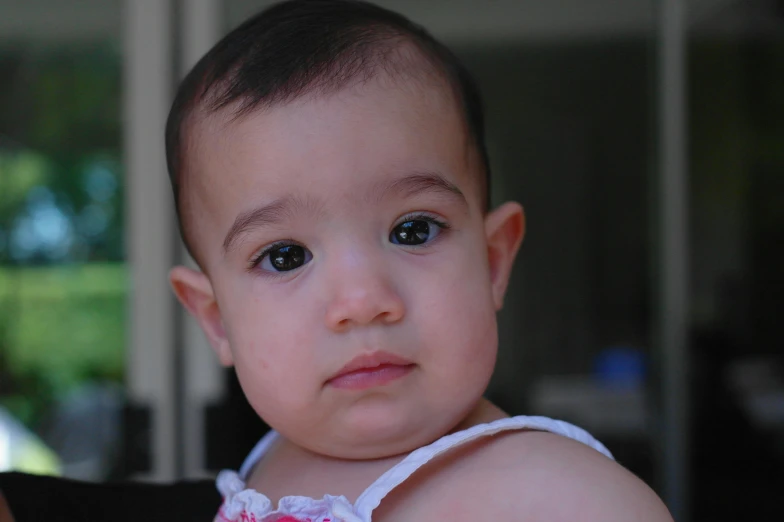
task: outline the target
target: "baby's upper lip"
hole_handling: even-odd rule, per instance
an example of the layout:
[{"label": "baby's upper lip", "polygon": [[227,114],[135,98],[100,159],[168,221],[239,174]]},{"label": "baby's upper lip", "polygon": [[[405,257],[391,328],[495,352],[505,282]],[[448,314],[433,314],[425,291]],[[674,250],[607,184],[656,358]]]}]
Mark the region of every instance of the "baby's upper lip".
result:
[{"label": "baby's upper lip", "polygon": [[390,365],[407,366],[413,364],[410,360],[394,354],[382,351],[362,354],[355,357],[345,365],[335,374],[329,379],[332,380],[349,373],[362,370],[375,368],[384,365]]}]

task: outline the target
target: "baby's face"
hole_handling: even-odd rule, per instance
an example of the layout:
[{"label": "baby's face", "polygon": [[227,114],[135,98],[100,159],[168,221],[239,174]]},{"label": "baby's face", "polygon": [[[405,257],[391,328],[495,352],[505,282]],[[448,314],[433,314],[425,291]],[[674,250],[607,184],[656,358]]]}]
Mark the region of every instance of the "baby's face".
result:
[{"label": "baby's face", "polygon": [[178,269],[172,273],[176,290],[185,304],[197,316],[224,365],[234,365],[245,394],[258,415],[289,439],[315,452],[345,458],[370,458],[402,453],[434,439],[453,428],[477,404],[491,377],[497,350],[496,316],[521,230],[506,257],[487,247],[500,223],[510,231],[509,218],[523,223],[517,206],[495,221],[482,213],[476,160],[469,154],[463,125],[452,101],[436,88],[401,88],[373,80],[367,84],[326,97],[305,98],[232,121],[215,116],[197,126],[189,150],[190,196],[195,213],[192,228],[208,277]]}]

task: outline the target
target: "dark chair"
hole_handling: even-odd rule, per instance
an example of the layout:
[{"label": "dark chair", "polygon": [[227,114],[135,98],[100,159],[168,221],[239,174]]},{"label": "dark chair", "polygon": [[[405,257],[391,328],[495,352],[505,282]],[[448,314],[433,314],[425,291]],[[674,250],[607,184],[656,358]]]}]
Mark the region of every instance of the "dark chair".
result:
[{"label": "dark chair", "polygon": [[[132,482],[96,483],[10,472],[0,474],[0,491],[10,509],[15,522],[55,521],[72,522],[119,522],[123,521],[168,522],[175,520],[186,522],[210,522],[216,515],[222,500],[212,480],[184,481],[168,484],[152,484]],[[4,521],[2,501],[0,503],[0,522]]]}]

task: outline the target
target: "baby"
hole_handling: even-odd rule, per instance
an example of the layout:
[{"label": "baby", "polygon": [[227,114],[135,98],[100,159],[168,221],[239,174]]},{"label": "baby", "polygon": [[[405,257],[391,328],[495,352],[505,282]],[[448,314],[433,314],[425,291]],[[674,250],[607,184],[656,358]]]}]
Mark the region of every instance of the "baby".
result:
[{"label": "baby", "polygon": [[271,7],[232,31],[195,66],[178,90],[166,128],[168,163],[183,237],[201,272],[178,266],[170,274],[176,296],[200,324],[222,364],[234,367],[249,403],[274,430],[262,439],[237,473],[224,471],[217,478],[224,502],[216,521],[382,522],[507,520],[670,521],[666,508],[644,484],[612,460],[608,451],[580,428],[542,417],[510,417],[483,397],[494,367],[498,342],[496,320],[525,227],[522,209],[516,202],[488,208],[489,174],[480,98],[472,79],[455,57],[425,31],[398,14],[355,0],[294,0]]}]

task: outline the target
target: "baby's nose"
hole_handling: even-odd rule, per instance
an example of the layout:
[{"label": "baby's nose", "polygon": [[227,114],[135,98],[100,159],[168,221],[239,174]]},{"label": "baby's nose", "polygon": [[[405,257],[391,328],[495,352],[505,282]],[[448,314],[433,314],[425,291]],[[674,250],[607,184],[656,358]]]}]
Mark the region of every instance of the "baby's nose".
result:
[{"label": "baby's nose", "polygon": [[359,270],[334,280],[333,295],[327,307],[325,314],[325,324],[334,331],[344,331],[353,327],[375,323],[384,324],[391,324],[401,321],[405,314],[405,306],[401,297],[390,280],[379,271],[369,270]]}]

